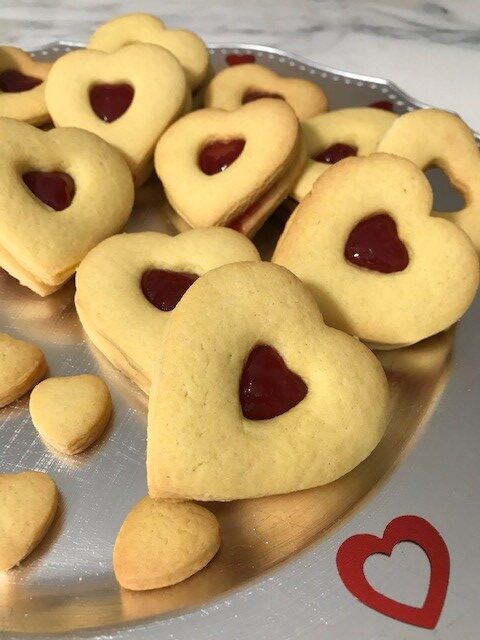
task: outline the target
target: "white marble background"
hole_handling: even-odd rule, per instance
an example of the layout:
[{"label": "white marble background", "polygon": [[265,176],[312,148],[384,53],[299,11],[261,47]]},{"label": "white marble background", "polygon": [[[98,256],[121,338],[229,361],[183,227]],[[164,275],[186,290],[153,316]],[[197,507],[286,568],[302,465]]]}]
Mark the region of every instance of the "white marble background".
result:
[{"label": "white marble background", "polygon": [[146,11],[160,15],[169,26],[192,28],[210,43],[238,42],[274,45],[337,68],[389,78],[409,93],[422,101],[458,112],[474,128],[480,131],[480,83],[477,75],[480,70],[480,0],[223,0],[219,2],[203,0],[0,0],[0,42],[34,48],[56,39],[85,40],[96,24],[112,16],[127,12]]}]

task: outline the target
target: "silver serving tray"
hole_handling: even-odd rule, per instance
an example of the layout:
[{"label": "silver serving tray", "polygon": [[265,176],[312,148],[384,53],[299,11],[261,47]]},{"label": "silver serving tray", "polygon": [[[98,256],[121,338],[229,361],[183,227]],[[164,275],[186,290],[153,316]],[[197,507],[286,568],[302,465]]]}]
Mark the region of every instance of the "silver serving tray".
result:
[{"label": "silver serving tray", "polygon": [[[411,513],[427,519],[438,529],[449,547],[452,570],[446,602],[435,632],[437,638],[477,639],[480,559],[477,547],[480,512],[478,451],[480,447],[478,376],[480,357],[476,330],[480,322],[478,299],[456,329],[411,348],[381,355],[391,383],[393,415],[385,438],[371,457],[351,474],[329,486],[290,495],[211,506],[222,523],[223,541],[219,554],[205,570],[178,586],[143,594],[120,590],[113,575],[111,556],[116,533],[129,510],[146,492],[145,469],[146,398],[86,342],[72,302],[73,282],[45,300],[28,291],[5,273],[0,271],[0,330],[34,342],[45,351],[52,376],[95,371],[108,381],[116,410],[111,426],[97,444],[81,455],[67,458],[47,449],[31,425],[26,398],[0,411],[0,472],[16,472],[31,468],[50,472],[60,488],[62,498],[55,524],[44,542],[19,568],[0,576],[0,630],[5,638],[67,638],[208,640],[215,639],[315,640],[424,638],[432,633],[387,617],[361,604],[345,588],[336,569],[336,550],[352,534],[367,532],[380,536],[392,518]],[[258,61],[284,74],[317,80],[327,91],[331,108],[366,105],[379,100],[392,100],[398,114],[424,106],[387,80],[334,70],[267,46],[210,45],[214,70],[224,67],[227,53],[253,53]],[[405,544],[380,564],[369,566],[367,576],[375,587],[396,599],[422,603],[428,582],[428,563]],[[148,229],[175,233],[164,214],[168,208],[157,180],[152,180],[139,190],[135,209],[127,231]],[[264,256],[268,258],[288,214],[284,207],[272,217],[255,239]],[[52,59],[82,45],[58,41],[32,53],[39,59]],[[437,202],[447,208],[453,205],[443,183],[437,183]]]}]

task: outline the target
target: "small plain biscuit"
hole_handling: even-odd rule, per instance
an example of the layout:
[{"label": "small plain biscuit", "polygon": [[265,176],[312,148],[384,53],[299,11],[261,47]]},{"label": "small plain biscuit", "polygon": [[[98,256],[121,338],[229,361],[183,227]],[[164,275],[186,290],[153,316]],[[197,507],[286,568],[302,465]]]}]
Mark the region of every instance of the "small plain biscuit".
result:
[{"label": "small plain biscuit", "polygon": [[201,85],[207,74],[209,62],[209,56],[207,47],[201,38],[191,31],[176,29],[167,29],[163,21],[152,15],[141,13],[123,15],[113,19],[99,26],[89,40],[88,48],[108,52],[113,52],[126,45],[135,42],[151,43],[162,47],[170,51],[178,60],[182,66],[190,87],[194,90]]},{"label": "small plain biscuit", "polygon": [[308,158],[302,172],[292,190],[292,195],[297,201],[301,201],[310,191],[316,179],[326,171],[332,164],[316,161],[315,157],[327,149],[338,143],[349,145],[355,149],[358,156],[365,156],[374,152],[383,136],[397,118],[395,114],[380,109],[365,107],[341,109],[316,116],[301,123],[301,132],[305,145]]},{"label": "small plain biscuit", "polygon": [[220,544],[220,528],[216,517],[202,506],[189,502],[157,501],[145,496],[130,512],[122,525],[116,540],[113,555],[113,564],[116,577],[122,588],[139,591],[165,587],[181,582],[199,571],[209,563],[218,551]]},{"label": "small plain biscuit", "polygon": [[112,410],[112,403],[110,393],[104,381],[95,375],[84,374],[80,375],[52,378],[48,378],[36,386],[31,393],[29,407],[33,424],[45,442],[62,453],[70,455],[80,453],[96,441],[103,432],[110,418]]},{"label": "small plain biscuit", "polygon": [[326,95],[319,85],[304,79],[283,77],[268,68],[257,63],[232,66],[221,71],[214,77],[205,90],[204,103],[206,107],[232,111],[240,108],[242,104],[262,98],[272,97],[286,101],[293,109],[300,120],[306,119],[327,111],[328,104]]},{"label": "small plain biscuit", "polygon": [[[46,82],[45,97],[50,114],[56,126],[80,127],[96,134],[121,151],[127,160],[138,186],[149,176],[151,168],[150,162],[156,142],[167,127],[185,111],[188,100],[188,89],[184,73],[177,59],[164,48],[148,43],[129,44],[111,54],[91,49],[73,51],[59,58],[53,65]],[[111,121],[105,121],[94,111],[91,101],[93,88],[97,85],[114,96],[119,87],[129,86],[133,91],[131,101],[119,116]]]},{"label": "small plain biscuit", "polygon": [[144,296],[141,284],[143,274],[149,270],[165,270],[177,273],[187,272],[199,276],[216,267],[231,262],[260,260],[257,250],[249,240],[237,232],[226,228],[192,230],[174,237],[156,232],[146,232],[118,235],[100,244],[83,261],[77,273],[75,304],[84,329],[95,346],[118,368],[148,394],[153,372],[163,347],[165,329],[173,311],[165,311],[157,307]]},{"label": "small plain biscuit", "polygon": [[465,206],[458,211],[434,214],[443,217],[458,225],[470,237],[478,252],[480,252],[480,153],[473,133],[458,115],[435,109],[420,109],[401,116],[386,133],[379,145],[378,150],[407,158],[416,164],[422,171],[434,166],[442,168],[452,183],[464,197]]},{"label": "small plain biscuit", "polygon": [[34,471],[28,471],[17,474],[9,473],[0,474],[0,571],[6,571],[16,566],[37,547],[47,532],[54,518],[58,503],[58,492],[55,484],[48,474]]},{"label": "small plain biscuit", "polygon": [[[167,327],[162,356],[154,373],[148,413],[147,472],[149,495],[153,498],[165,498],[225,501],[291,492],[331,482],[350,471],[369,455],[383,435],[389,417],[389,390],[383,370],[372,352],[357,340],[325,325],[315,299],[297,278],[285,269],[267,262],[229,264],[211,271],[191,286],[177,306]],[[258,345],[274,348],[296,379],[299,375],[308,391],[297,403],[267,419],[246,417],[241,402],[241,383],[246,362]],[[272,367],[257,369],[260,401],[269,383]],[[289,387],[288,381],[272,399],[281,403]],[[246,387],[256,394],[254,381]]]},{"label": "small plain biscuit", "polygon": [[43,352],[36,346],[22,340],[15,339],[4,333],[0,333],[0,407],[4,407],[27,393],[43,378],[47,370],[47,364]]},{"label": "small plain biscuit", "polygon": [[315,296],[327,323],[380,348],[391,348],[412,344],[446,329],[462,317],[474,298],[479,282],[478,258],[471,242],[465,233],[449,221],[430,215],[433,201],[432,191],[424,174],[411,162],[402,158],[382,153],[376,153],[364,158],[348,158],[334,165],[317,180],[311,192],[296,209],[276,247],[273,261],[291,270],[309,287]]},{"label": "small plain biscuit", "polygon": [[[107,237],[121,230],[131,214],[134,196],[133,182],[126,162],[118,152],[97,136],[79,129],[56,128],[46,132],[9,118],[0,118],[0,138],[2,142],[2,153],[0,159],[0,180],[3,186],[0,192],[0,266],[30,289],[43,297],[59,289],[73,274],[81,260],[91,248]],[[22,169],[48,179],[48,174],[61,172],[73,182],[73,197],[65,209],[56,212],[27,187]]]},{"label": "small plain biscuit", "polygon": [[[178,215],[191,227],[229,226],[251,236],[258,229],[278,205],[284,200],[303,167],[305,154],[299,133],[299,124],[294,112],[284,101],[265,99],[247,105],[231,113],[215,109],[205,109],[191,113],[172,125],[159,141],[155,153],[155,169],[164,186],[167,198]],[[238,156],[227,167],[212,174],[205,173],[199,164],[199,157],[213,145],[244,141],[244,145]]]},{"label": "small plain biscuit", "polygon": [[[0,50],[0,117],[9,117],[35,125],[42,125],[48,123],[50,118],[44,98],[45,81],[52,65],[48,62],[40,62],[33,59],[27,52],[14,47],[2,46]],[[22,88],[15,88],[15,82]],[[24,88],[30,85],[32,87],[28,89]]]}]

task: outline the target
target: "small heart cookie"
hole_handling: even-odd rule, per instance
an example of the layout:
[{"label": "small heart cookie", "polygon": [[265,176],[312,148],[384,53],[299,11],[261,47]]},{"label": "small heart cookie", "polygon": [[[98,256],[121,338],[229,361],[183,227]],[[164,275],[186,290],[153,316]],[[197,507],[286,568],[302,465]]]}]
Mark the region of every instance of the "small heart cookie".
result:
[{"label": "small heart cookie", "polygon": [[325,325],[314,298],[296,277],[285,269],[266,262],[229,264],[212,271],[192,285],[178,305],[167,327],[161,360],[155,371],[150,398],[148,418],[147,469],[149,494],[153,498],[177,498],[224,501],[291,492],[331,482],[350,471],[370,454],[384,434],[389,412],[389,395],[387,381],[378,360],[362,343]]},{"label": "small heart cookie", "polygon": [[301,201],[310,191],[316,179],[321,175],[332,165],[346,157],[355,156],[365,156],[374,152],[383,136],[397,118],[395,114],[376,108],[361,107],[336,110],[306,120],[301,123],[301,130],[308,158],[303,170],[292,190],[292,195],[297,201]]},{"label": "small heart cookie", "polygon": [[44,82],[47,77],[52,63],[36,61],[27,53],[20,49],[14,47],[2,46],[0,50],[0,117],[9,117],[36,125],[42,125],[50,121],[50,117],[45,103],[44,90]]},{"label": "small heart cookie", "polygon": [[26,124],[7,118],[0,118],[0,138],[2,142],[2,152],[0,160],[0,180],[3,186],[0,192],[0,265],[21,283],[42,296],[48,295],[63,285],[71,276],[86,253],[103,239],[119,231],[127,221],[133,205],[134,193],[132,178],[126,162],[116,150],[95,135],[79,129],[55,129],[45,132]]},{"label": "small heart cookie", "polygon": [[72,455],[81,452],[94,443],[103,432],[111,416],[112,404],[110,393],[105,383],[99,377],[89,374],[52,378],[48,378],[36,386],[31,393],[29,407],[33,424],[43,439],[54,448],[64,454]]},{"label": "small heart cookie", "polygon": [[171,126],[159,141],[155,153],[155,169],[163,184],[168,200],[177,213],[191,227],[227,226],[252,236],[273,211],[287,196],[302,168],[305,158],[300,136],[298,121],[293,111],[285,102],[274,100],[261,100],[230,113],[215,109],[199,110],[184,117]]},{"label": "small heart cookie", "polygon": [[480,156],[476,141],[472,132],[458,115],[435,109],[420,109],[401,116],[387,132],[379,144],[378,150],[407,158],[413,162],[423,171],[435,165],[444,170],[451,182],[465,198],[465,208],[451,213],[435,213],[457,224],[471,238],[478,252],[480,252]]},{"label": "small heart cookie", "polygon": [[130,512],[122,525],[115,542],[113,557],[113,565],[116,578],[123,588],[137,591],[161,588],[181,582],[204,568],[216,554],[220,545],[220,528],[216,517],[202,506],[189,502],[156,501],[146,496]]},{"label": "small heart cookie", "polygon": [[168,30],[162,20],[152,15],[141,13],[122,15],[101,25],[90,38],[87,48],[108,52],[113,52],[128,44],[135,42],[142,42],[158,45],[170,51],[180,63],[185,73],[189,85],[194,91],[203,81],[207,73],[209,62],[209,56],[207,47],[201,38],[191,31],[175,29]]},{"label": "small heart cookie", "polygon": [[15,339],[4,333],[0,333],[0,407],[4,407],[30,391],[45,375],[47,370],[47,364],[43,352],[34,345],[24,341]]},{"label": "small heart cookie", "polygon": [[83,261],[77,273],[75,302],[78,314],[86,333],[98,349],[145,392],[149,392],[153,371],[163,346],[166,325],[178,301],[193,282],[209,270],[230,262],[260,260],[258,252],[251,242],[235,231],[217,228],[193,230],[174,237],[155,232],[146,232],[118,235],[100,244]]},{"label": "small heart cookie", "polygon": [[69,126],[82,128],[97,134],[123,153],[134,175],[136,184],[141,184],[149,175],[151,158],[156,142],[168,125],[184,112],[188,94],[185,75],[177,59],[166,49],[152,44],[138,43],[125,46],[112,54],[90,49],[73,51],[61,57],[53,64],[46,83],[45,95],[48,109],[56,126]]},{"label": "small heart cookie", "polygon": [[465,233],[447,220],[430,216],[433,201],[431,188],[424,174],[409,160],[386,154],[373,154],[365,158],[348,158],[333,166],[316,181],[312,190],[292,215],[274,253],[273,261],[288,268],[307,284],[315,296],[328,324],[383,348],[389,348],[411,344],[444,330],[457,321],[467,310],[477,290],[479,278],[478,260],[474,247]]},{"label": "small heart cookie", "polygon": [[229,67],[221,71],[214,77],[205,90],[204,103],[206,107],[232,111],[238,109],[244,104],[264,98],[273,98],[287,102],[293,109],[300,120],[310,118],[326,111],[328,107],[327,98],[321,87],[314,83],[304,79],[282,77],[270,69],[261,65],[255,63],[251,64],[242,64]]},{"label": "small heart cookie", "polygon": [[58,503],[58,493],[55,483],[47,474],[34,471],[28,471],[17,474],[9,473],[0,474],[0,571],[6,571],[16,566],[37,547],[47,532],[54,518]]}]

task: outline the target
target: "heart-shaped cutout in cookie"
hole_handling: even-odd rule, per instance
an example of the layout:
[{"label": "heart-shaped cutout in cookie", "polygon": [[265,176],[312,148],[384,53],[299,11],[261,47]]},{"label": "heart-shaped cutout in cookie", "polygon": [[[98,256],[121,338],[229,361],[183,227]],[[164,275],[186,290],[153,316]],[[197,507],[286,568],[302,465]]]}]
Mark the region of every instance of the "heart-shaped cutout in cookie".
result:
[{"label": "heart-shaped cutout in cookie", "polygon": [[216,517],[202,506],[189,502],[155,501],[147,496],[138,502],[127,516],[117,536],[113,554],[113,563],[116,578],[123,588],[134,590],[145,590],[161,588],[181,582],[199,571],[209,563],[218,551],[220,544],[220,528]]},{"label": "heart-shaped cutout in cookie", "polygon": [[467,235],[446,220],[431,216],[432,191],[423,173],[409,161],[393,155],[376,153],[364,158],[348,158],[333,166],[318,179],[308,197],[297,207],[277,245],[273,261],[288,268],[306,283],[314,294],[328,324],[383,348],[412,344],[446,329],[458,320],[468,308],[477,290],[479,279],[478,257]]},{"label": "heart-shaped cutout in cookie", "polygon": [[283,77],[266,67],[256,64],[237,64],[220,71],[211,81],[205,91],[204,101],[205,107],[232,111],[237,109],[247,102],[268,97],[285,100],[293,109],[300,120],[310,118],[326,111],[328,106],[326,95],[319,85],[304,79]]},{"label": "heart-shaped cutout in cookie", "polygon": [[0,161],[0,179],[5,188],[0,191],[0,266],[39,295],[48,295],[60,287],[74,272],[80,261],[92,247],[105,238],[119,231],[128,219],[133,205],[134,193],[132,178],[127,163],[116,150],[95,135],[83,130],[58,128],[45,132],[26,124],[3,118],[0,122],[0,136],[2,140],[2,155]]},{"label": "heart-shaped cutout in cookie", "polygon": [[5,406],[19,398],[32,389],[44,376],[47,370],[47,364],[43,352],[36,346],[22,340],[15,339],[7,334],[0,332],[0,407]]},{"label": "heart-shaped cutout in cookie", "polygon": [[2,534],[0,538],[0,571],[6,571],[16,566],[37,547],[47,532],[54,518],[57,509],[58,499],[58,492],[54,482],[47,474],[34,471],[28,471],[17,474],[9,473],[0,474],[0,530]]},{"label": "heart-shaped cutout in cookie", "polygon": [[145,180],[151,168],[149,163],[157,140],[172,121],[179,117],[184,110],[189,93],[182,68],[174,56],[167,50],[151,44],[138,43],[128,45],[113,53],[106,53],[91,49],[73,51],[59,58],[53,65],[46,83],[45,95],[49,111],[56,125],[82,128],[98,135],[123,153],[138,184]]},{"label": "heart-shaped cutout in cookie", "polygon": [[144,391],[148,393],[152,377],[163,347],[165,330],[173,309],[192,283],[209,270],[230,262],[260,260],[258,253],[252,242],[232,230],[218,229],[194,230],[172,237],[157,232],[147,232],[118,235],[100,244],[84,259],[77,272],[75,304],[84,329],[97,348]]},{"label": "heart-shaped cutout in cookie", "polygon": [[128,44],[135,42],[149,43],[160,46],[168,50],[177,58],[185,73],[189,85],[193,91],[203,82],[208,71],[209,59],[208,49],[202,39],[190,30],[167,29],[162,20],[152,15],[141,13],[136,13],[118,17],[101,25],[91,37],[88,44],[88,48],[108,52],[113,52]]},{"label": "heart-shaped cutout in cookie", "polygon": [[[161,360],[154,377],[149,404],[147,458],[148,493],[154,498],[185,498],[199,500],[233,500],[294,491],[331,482],[349,471],[367,457],[382,437],[389,413],[389,393],[385,375],[375,356],[357,340],[325,325],[314,298],[293,274],[271,263],[252,262],[225,265],[208,273],[193,284],[179,303],[167,326]],[[257,350],[261,346],[268,346],[267,357]]]}]

